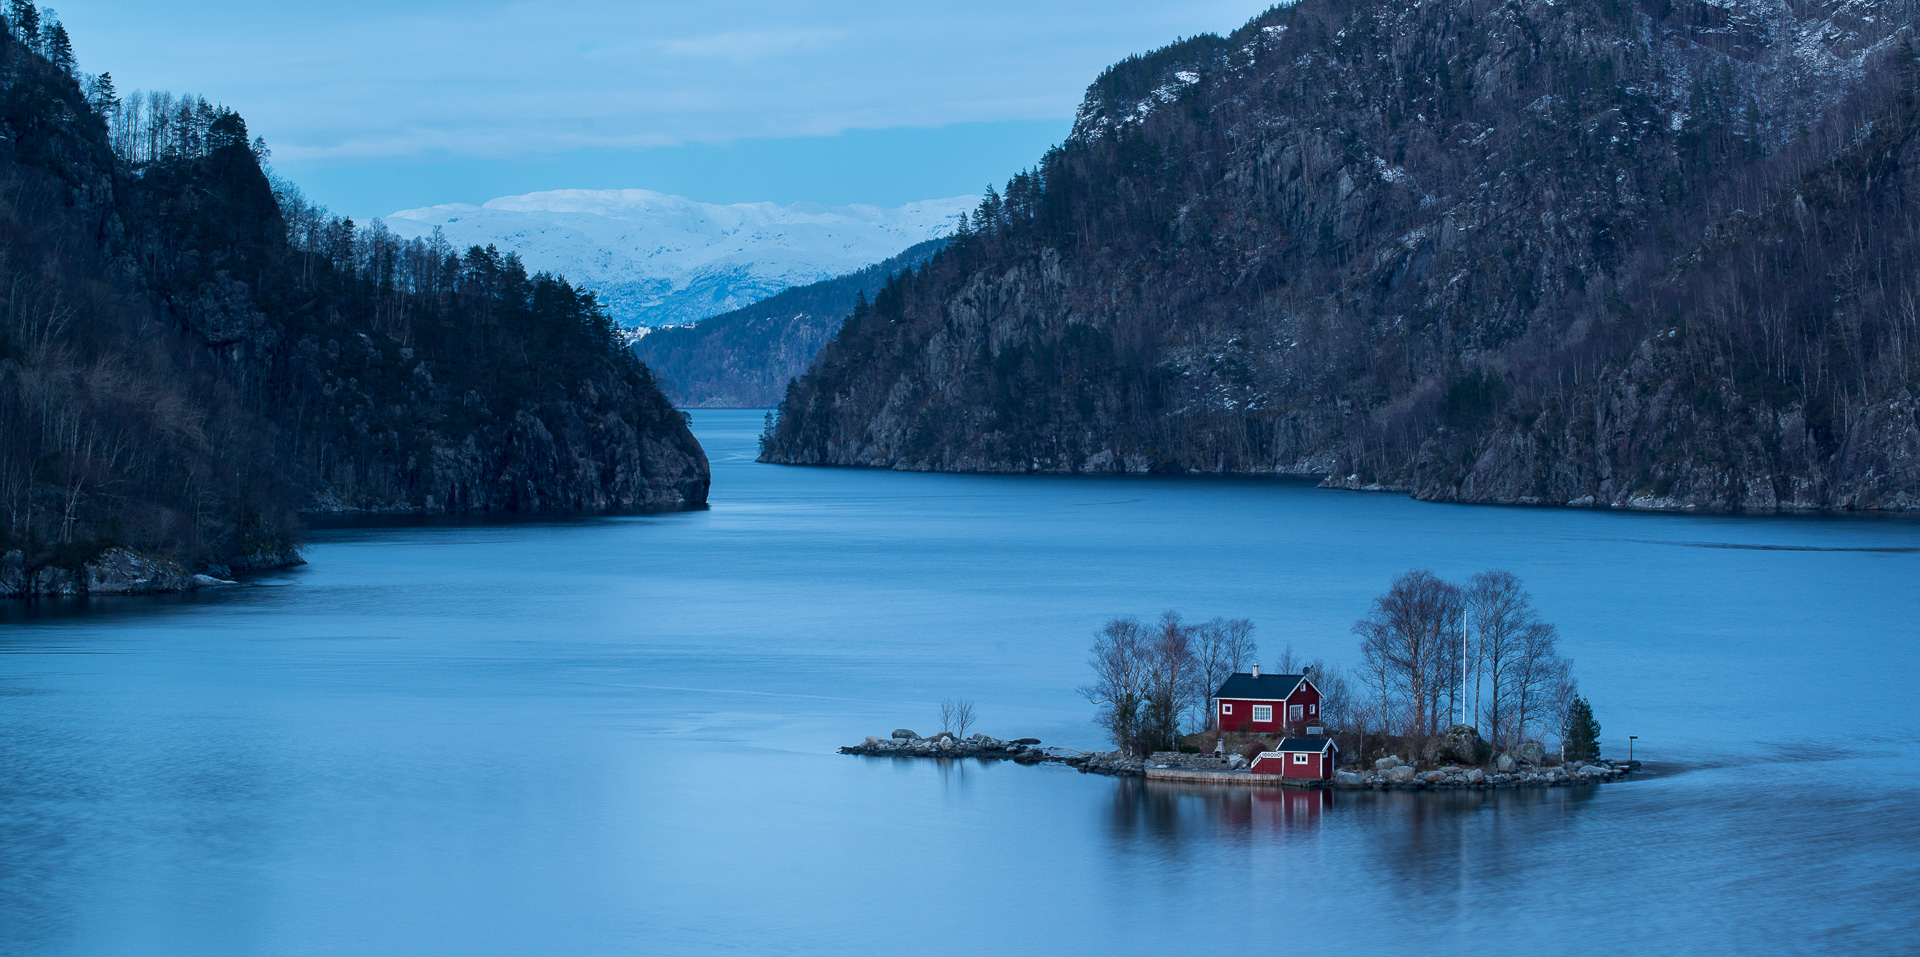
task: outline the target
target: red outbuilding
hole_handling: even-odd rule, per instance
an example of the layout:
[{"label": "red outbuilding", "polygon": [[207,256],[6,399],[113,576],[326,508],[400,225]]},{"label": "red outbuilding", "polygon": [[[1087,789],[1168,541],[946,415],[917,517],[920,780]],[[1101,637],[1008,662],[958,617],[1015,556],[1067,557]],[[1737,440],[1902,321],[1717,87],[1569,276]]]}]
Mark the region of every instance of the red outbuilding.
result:
[{"label": "red outbuilding", "polygon": [[1335,767],[1338,748],[1331,739],[1323,737],[1288,738],[1280,742],[1274,750],[1261,752],[1249,768],[1255,774],[1275,774],[1294,779],[1309,780],[1325,780],[1331,777]]},{"label": "red outbuilding", "polygon": [[1262,675],[1256,664],[1250,673],[1236,673],[1227,678],[1214,695],[1218,727],[1224,731],[1269,734],[1303,734],[1307,728],[1322,725],[1319,708],[1323,696],[1305,674]]}]

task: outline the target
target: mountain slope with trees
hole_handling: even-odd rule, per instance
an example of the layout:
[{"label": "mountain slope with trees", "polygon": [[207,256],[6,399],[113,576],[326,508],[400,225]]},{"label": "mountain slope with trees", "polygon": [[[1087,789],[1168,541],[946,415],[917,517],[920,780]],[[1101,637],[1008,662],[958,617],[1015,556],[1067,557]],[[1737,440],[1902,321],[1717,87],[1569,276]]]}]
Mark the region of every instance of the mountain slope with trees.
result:
[{"label": "mountain slope with trees", "polygon": [[[188,570],[228,571],[296,562],[302,510],[463,511],[680,507],[704,504],[709,477],[704,452],[591,296],[486,248],[459,252],[328,216],[270,178],[240,116],[197,99],[156,94],[120,101],[108,77],[76,74],[67,35],[30,3],[13,3],[0,43],[0,276],[10,294],[0,305],[0,595],[174,587]],[[149,582],[101,581],[106,553],[154,555],[167,570]]]},{"label": "mountain slope with trees", "polygon": [[847,315],[861,302],[874,296],[894,274],[921,266],[946,244],[943,238],[920,243],[889,259],[842,276],[787,290],[754,304],[686,326],[658,328],[635,342],[634,351],[656,374],[671,397],[682,407],[729,408],[770,407],[780,402],[790,381],[804,373]]},{"label": "mountain slope with trees", "polygon": [[1071,139],[982,203],[968,230],[923,269],[892,283],[847,324],[787,399],[762,454],[767,462],[971,471],[1242,471],[1318,473],[1339,487],[1408,489],[1423,499],[1713,509],[1920,508],[1920,260],[1913,3],[1591,0],[1557,3],[1305,0],[1266,12],[1229,37],[1200,36],[1114,66],[1091,85]]}]

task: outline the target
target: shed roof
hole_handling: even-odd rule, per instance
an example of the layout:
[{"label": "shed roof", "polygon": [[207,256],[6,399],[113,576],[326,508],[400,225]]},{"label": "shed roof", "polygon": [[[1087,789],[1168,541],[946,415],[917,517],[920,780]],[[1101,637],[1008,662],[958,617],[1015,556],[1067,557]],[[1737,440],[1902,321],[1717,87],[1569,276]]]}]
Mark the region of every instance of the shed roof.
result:
[{"label": "shed roof", "polygon": [[1321,737],[1301,737],[1284,739],[1274,748],[1275,751],[1286,752],[1297,752],[1301,751],[1318,753],[1323,752],[1330,746],[1337,752],[1338,748],[1331,738]]},{"label": "shed roof", "polygon": [[1215,698],[1247,700],[1285,700],[1306,676],[1299,674],[1276,674],[1255,676],[1247,673],[1235,673],[1228,677],[1214,694]]}]

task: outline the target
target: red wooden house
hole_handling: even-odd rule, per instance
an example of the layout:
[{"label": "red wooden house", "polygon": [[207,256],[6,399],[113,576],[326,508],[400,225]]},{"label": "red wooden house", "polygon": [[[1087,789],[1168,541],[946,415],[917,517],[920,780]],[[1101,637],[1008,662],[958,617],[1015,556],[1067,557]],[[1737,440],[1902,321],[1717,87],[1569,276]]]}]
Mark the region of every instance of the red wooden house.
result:
[{"label": "red wooden house", "polygon": [[1323,737],[1305,737],[1282,740],[1274,750],[1261,752],[1249,768],[1255,774],[1278,774],[1287,778],[1307,780],[1325,780],[1331,777],[1335,768],[1338,748],[1331,739]]},{"label": "red wooden house", "polygon": [[1320,713],[1321,693],[1306,676],[1301,674],[1261,675],[1257,664],[1250,673],[1236,673],[1227,678],[1214,695],[1218,727],[1224,731],[1270,734],[1304,734],[1306,728],[1323,724]]}]

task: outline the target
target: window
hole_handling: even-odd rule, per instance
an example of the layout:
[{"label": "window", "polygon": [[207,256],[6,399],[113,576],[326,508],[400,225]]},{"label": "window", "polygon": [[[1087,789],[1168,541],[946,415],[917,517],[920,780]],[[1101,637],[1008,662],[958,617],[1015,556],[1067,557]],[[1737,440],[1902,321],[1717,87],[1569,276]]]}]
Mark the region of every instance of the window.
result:
[{"label": "window", "polygon": [[1297,722],[1301,720],[1303,716],[1303,705],[1290,705],[1288,709],[1289,720]]},{"label": "window", "polygon": [[1312,715],[1316,713],[1316,705],[1310,704],[1307,707],[1308,714]]},{"label": "window", "polygon": [[1293,764],[1305,764],[1309,763],[1310,754],[1306,753],[1297,752],[1293,754]]},{"label": "window", "polygon": [[1233,704],[1224,701],[1221,705],[1221,713],[1224,715],[1231,715],[1233,712]]},{"label": "window", "polygon": [[1253,708],[1252,720],[1256,722],[1271,722],[1273,715],[1273,710],[1272,706],[1262,705],[1255,705]]}]

